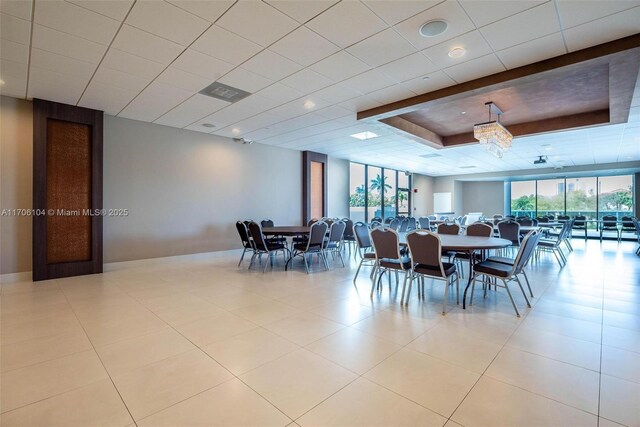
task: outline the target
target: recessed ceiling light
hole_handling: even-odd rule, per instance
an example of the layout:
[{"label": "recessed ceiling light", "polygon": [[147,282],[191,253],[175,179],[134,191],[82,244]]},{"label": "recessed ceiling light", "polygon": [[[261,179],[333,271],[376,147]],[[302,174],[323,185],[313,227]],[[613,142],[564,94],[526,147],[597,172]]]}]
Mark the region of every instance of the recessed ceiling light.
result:
[{"label": "recessed ceiling light", "polygon": [[464,48],[460,47],[454,47],[456,48],[452,48],[448,53],[448,56],[452,58],[459,58],[465,55],[466,51]]},{"label": "recessed ceiling light", "polygon": [[462,111],[461,114],[464,115],[466,114],[466,111]]},{"label": "recessed ceiling light", "polygon": [[236,128],[234,128],[231,130],[232,134],[236,135],[240,134],[241,130],[240,132],[240,129]]},{"label": "recessed ceiling light", "polygon": [[214,124],[210,123],[203,123],[202,126],[208,128],[214,128],[215,126]]},{"label": "recessed ceiling light", "polygon": [[306,100],[303,105],[305,109],[311,109],[315,107],[315,103],[313,101],[309,100]]},{"label": "recessed ceiling light", "polygon": [[352,137],[361,140],[366,140],[375,138],[379,136],[379,135],[369,131],[365,131],[365,132],[358,133],[350,135]]},{"label": "recessed ceiling light", "polygon": [[442,34],[446,31],[448,27],[448,23],[443,20],[433,20],[423,24],[419,29],[419,34],[423,37],[434,37]]},{"label": "recessed ceiling light", "polygon": [[422,80],[429,80],[430,78],[430,76],[424,76],[423,75]]}]

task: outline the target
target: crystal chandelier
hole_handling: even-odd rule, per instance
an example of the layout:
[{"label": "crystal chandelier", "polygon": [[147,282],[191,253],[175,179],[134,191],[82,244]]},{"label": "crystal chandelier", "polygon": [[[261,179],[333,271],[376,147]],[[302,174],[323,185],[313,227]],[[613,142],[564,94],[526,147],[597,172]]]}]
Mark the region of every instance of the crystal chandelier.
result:
[{"label": "crystal chandelier", "polygon": [[[492,102],[488,102],[484,105],[487,105],[489,110],[489,121],[487,122],[476,124],[474,126],[474,136],[486,149],[500,159],[503,155],[511,146],[513,135],[499,122],[502,111]],[[496,114],[498,120],[492,121],[492,113]]]}]

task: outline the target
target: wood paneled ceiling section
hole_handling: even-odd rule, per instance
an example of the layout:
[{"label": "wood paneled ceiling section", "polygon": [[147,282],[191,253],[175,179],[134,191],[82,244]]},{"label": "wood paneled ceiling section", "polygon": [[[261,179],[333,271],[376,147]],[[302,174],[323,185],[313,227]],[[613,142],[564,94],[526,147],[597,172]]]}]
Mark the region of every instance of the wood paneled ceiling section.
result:
[{"label": "wood paneled ceiling section", "polygon": [[640,66],[640,33],[632,36],[449,87],[363,111],[358,112],[358,120],[379,122],[391,127],[399,133],[437,149],[477,143],[473,135],[473,124],[488,121],[488,110],[484,103],[491,101],[498,105],[504,113],[501,117],[501,121],[515,137],[600,125],[627,123],[634,89]]}]

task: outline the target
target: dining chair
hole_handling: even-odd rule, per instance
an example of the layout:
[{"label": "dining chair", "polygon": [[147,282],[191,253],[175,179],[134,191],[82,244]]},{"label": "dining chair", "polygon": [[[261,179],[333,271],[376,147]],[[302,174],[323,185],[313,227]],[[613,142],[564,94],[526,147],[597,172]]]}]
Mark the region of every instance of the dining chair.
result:
[{"label": "dining chair", "polygon": [[249,235],[248,229],[245,223],[241,221],[236,221],[236,227],[242,243],[243,247],[243,251],[240,259],[238,263],[238,268],[239,268],[244,258],[247,251],[255,252],[253,242]]},{"label": "dining chair", "polygon": [[249,270],[252,266],[256,257],[262,254],[266,254],[268,257],[268,261],[265,261],[265,265],[262,273],[266,272],[266,269],[269,264],[273,265],[274,256],[278,252],[282,251],[285,262],[285,269],[287,260],[286,253],[290,252],[286,245],[280,242],[267,240],[262,232],[262,227],[257,223],[253,221],[249,223],[249,229],[250,235],[254,243],[254,250],[249,267]]},{"label": "dining chair", "polygon": [[586,216],[582,215],[579,215],[574,217],[573,225],[572,226],[572,230],[584,230],[584,239],[587,240],[587,225]]},{"label": "dining chair", "polygon": [[620,242],[622,235],[622,233],[634,233],[635,235],[635,226],[633,221],[634,217],[628,216],[623,216],[621,219],[620,239],[619,240]]},{"label": "dining chair", "polygon": [[562,250],[560,246],[567,237],[567,233],[569,233],[572,226],[572,221],[564,223],[559,233],[555,237],[554,239],[540,239],[537,246],[537,252],[552,252],[556,258],[561,268],[566,265],[567,259]]},{"label": "dining chair", "polygon": [[[465,235],[469,236],[482,237],[492,237],[493,233],[493,226],[480,222],[476,222],[466,227],[465,231]],[[468,260],[472,255],[466,252],[455,252],[455,261],[461,278],[464,278],[463,260]]]},{"label": "dining chair", "polygon": [[[531,307],[529,300],[518,277],[519,272],[522,270],[532,252],[534,247],[535,239],[531,240],[533,235],[528,234],[523,241],[515,258],[513,265],[510,265],[492,261],[483,261],[475,265],[472,280],[471,295],[469,305],[472,306],[476,281],[479,276],[483,276],[486,278],[495,279],[494,285],[505,288],[517,316],[521,317],[510,290],[509,283],[515,281],[518,285],[526,302],[527,307]],[[485,285],[484,296],[486,297],[487,288]],[[502,283],[502,285],[497,284],[499,279]]]},{"label": "dining chair", "polygon": [[635,229],[635,233],[637,238],[638,247],[636,250],[635,254],[640,257],[640,222],[637,218],[633,217],[632,216],[632,221],[634,225]]},{"label": "dining chair", "polygon": [[431,226],[429,217],[419,217],[418,220],[418,224],[420,229],[423,229],[431,231]]},{"label": "dining chair", "polygon": [[407,274],[411,266],[411,262],[409,257],[401,255],[398,235],[396,231],[388,227],[384,228],[378,228],[371,230],[370,234],[376,257],[376,261],[371,292],[372,297],[376,286],[380,287],[381,278],[385,272],[388,276],[389,287],[391,287],[391,271],[395,271],[396,281],[396,289],[399,284],[398,271],[404,271],[405,273],[403,288],[406,284]]},{"label": "dining chair", "polygon": [[[516,274],[522,274],[524,278],[531,297],[534,297],[525,268],[529,263],[543,234],[538,230],[531,230],[523,239],[523,243],[526,238],[529,245],[524,255],[526,260],[522,266],[523,267],[514,273]],[[497,256],[491,256],[486,259],[487,261],[500,263],[512,266],[515,265],[516,259],[507,257]],[[529,238],[532,240],[528,240],[528,236],[535,236]]]},{"label": "dining chair", "polygon": [[460,230],[460,226],[457,224],[448,224],[442,223],[437,226],[437,233],[440,234],[455,235],[459,234]]},{"label": "dining chair", "polygon": [[354,231],[354,221],[348,218],[345,218],[342,220],[345,224],[345,229],[344,231],[343,240],[349,248],[349,255],[351,255],[353,245],[356,245],[356,239]]},{"label": "dining chair", "polygon": [[405,298],[405,289],[404,285],[401,300],[408,304],[410,296],[413,280],[421,280],[418,283],[420,294],[420,284],[422,287],[422,295],[424,295],[424,279],[425,277],[437,280],[443,280],[445,284],[442,315],[446,315],[446,310],[449,286],[453,284],[453,279],[455,276],[456,294],[456,304],[459,304],[459,277],[455,264],[442,261],[442,248],[440,238],[437,234],[424,230],[417,230],[410,233],[406,236],[408,246],[411,258],[411,267],[409,273],[409,287]]},{"label": "dining chair", "polygon": [[329,229],[329,236],[324,248],[325,252],[325,261],[327,254],[331,253],[334,261],[337,255],[341,261],[343,269],[345,266],[344,260],[341,253],[342,251],[342,242],[345,229],[347,225],[342,221],[338,221],[333,223]]},{"label": "dining chair", "polygon": [[497,223],[498,233],[498,237],[511,241],[511,245],[510,248],[520,247],[520,224],[513,220],[505,220]]},{"label": "dining chair", "polygon": [[[287,240],[286,237],[282,236],[273,236],[265,238],[270,242],[273,243],[281,243],[286,245]],[[273,221],[269,219],[264,219],[260,221],[261,228],[269,227],[273,227],[275,226]]]},{"label": "dining chair", "polygon": [[409,226],[409,219],[407,218],[405,218],[400,221],[398,229],[399,232],[407,232],[407,230]]},{"label": "dining chair", "polygon": [[[361,222],[357,222],[354,226],[354,231],[358,248],[356,253],[359,254],[361,259],[352,282],[355,284],[360,270],[363,265],[367,263],[371,266],[374,267],[376,263],[376,259],[375,252],[371,251],[373,249],[367,225]],[[369,278],[372,278],[374,272],[373,268]]]},{"label": "dining chair", "polygon": [[388,223],[388,227],[392,229],[397,231],[400,225],[400,221],[396,218],[394,218]]},{"label": "dining chair", "polygon": [[319,260],[322,260],[326,271],[329,270],[325,252],[326,235],[328,228],[327,222],[319,221],[311,225],[307,242],[295,244],[293,248],[292,260],[297,256],[301,256],[304,261],[306,273],[310,274],[309,264],[306,257],[310,256],[317,255]]},{"label": "dining chair", "polygon": [[600,241],[602,241],[604,231],[615,231],[617,236],[618,241],[620,241],[620,231],[618,228],[617,217],[612,215],[606,215],[602,217],[602,221],[600,229]]}]

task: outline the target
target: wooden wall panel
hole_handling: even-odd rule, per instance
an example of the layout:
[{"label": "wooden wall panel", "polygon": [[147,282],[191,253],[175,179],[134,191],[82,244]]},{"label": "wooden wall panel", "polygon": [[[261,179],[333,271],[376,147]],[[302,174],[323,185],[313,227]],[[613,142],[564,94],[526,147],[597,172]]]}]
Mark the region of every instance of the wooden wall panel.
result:
[{"label": "wooden wall panel", "polygon": [[310,189],[311,199],[310,214],[312,218],[321,218],[325,210],[324,207],[324,163],[313,161],[311,162]]},{"label": "wooden wall panel", "polygon": [[[307,151],[302,152],[302,163],[303,169],[302,177],[303,181],[302,190],[302,201],[303,205],[302,214],[303,214],[302,223],[305,224],[312,218],[319,218],[327,215],[327,167],[328,157],[324,154]],[[316,184],[316,189],[321,189],[321,193],[313,195],[312,183],[314,181],[320,181],[322,185]],[[317,178],[313,179],[314,170],[312,164],[317,164],[323,167],[315,166],[315,173],[318,173]],[[313,199],[317,200],[314,205]]]}]

